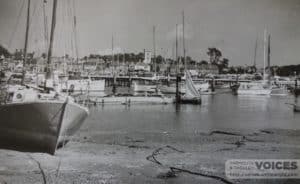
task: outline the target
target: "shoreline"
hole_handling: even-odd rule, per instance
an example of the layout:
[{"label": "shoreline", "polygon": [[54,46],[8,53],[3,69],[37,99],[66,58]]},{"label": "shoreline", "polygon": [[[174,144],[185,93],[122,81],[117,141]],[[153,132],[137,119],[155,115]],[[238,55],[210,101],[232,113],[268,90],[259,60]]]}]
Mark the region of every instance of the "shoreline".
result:
[{"label": "shoreline", "polygon": [[[225,160],[230,159],[296,159],[300,157],[300,130],[269,129],[259,131],[243,132],[225,132],[220,130],[216,130],[210,133],[198,133],[188,136],[184,135],[178,136],[171,133],[124,133],[106,134],[81,130],[64,148],[58,150],[54,156],[36,153],[23,153],[6,150],[0,150],[0,183],[43,183],[43,178],[49,183],[138,183],[200,183],[204,182],[209,183],[225,183],[221,181],[213,178],[197,175],[195,173],[204,173],[226,179],[233,183],[266,183],[264,182],[274,183],[295,182],[295,180],[230,180],[225,177]],[[193,173],[183,172],[173,173],[169,170],[174,167],[184,169]]]}]

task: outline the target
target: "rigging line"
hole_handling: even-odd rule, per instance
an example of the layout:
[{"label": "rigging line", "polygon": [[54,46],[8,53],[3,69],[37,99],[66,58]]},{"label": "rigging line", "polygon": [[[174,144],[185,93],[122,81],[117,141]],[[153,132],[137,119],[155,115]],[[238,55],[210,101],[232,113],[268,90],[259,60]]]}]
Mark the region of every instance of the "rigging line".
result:
[{"label": "rigging line", "polygon": [[69,37],[68,39],[69,34],[67,33],[69,33],[68,26],[68,4],[64,3],[61,7],[62,7],[62,25],[61,29],[62,43],[61,42],[63,49],[63,56],[65,56],[68,52],[68,41]]},{"label": "rigging line", "polygon": [[[30,44],[33,50],[35,51],[36,55],[41,55],[43,49],[42,48],[42,42],[39,41],[42,40],[43,40],[43,35],[42,31],[37,31],[33,32],[34,30],[42,30],[43,26],[42,21],[42,16],[39,16],[43,13],[41,12],[42,8],[36,4],[35,3],[35,8],[34,12],[32,16],[32,20],[30,25],[31,25],[33,31],[32,30],[32,37],[31,35],[32,40],[30,42],[32,43]],[[35,18],[35,21],[33,21],[33,18]]]},{"label": "rigging line", "polygon": [[[60,50],[60,46],[62,43],[63,37],[62,33],[63,35],[63,30],[61,24],[62,24],[60,20],[59,22],[60,19],[57,19],[57,24],[56,28],[57,30],[55,34],[57,39],[58,40],[54,43],[53,52],[54,54],[54,51]],[[60,16],[61,16],[61,15],[63,11],[62,6],[64,5],[59,5],[57,8],[57,15]],[[58,3],[60,3],[59,1]],[[58,54],[57,52],[56,54]]]},{"label": "rigging line", "polygon": [[17,28],[19,24],[22,13],[24,8],[25,2],[26,1],[22,0],[22,4],[19,10],[19,13],[17,17],[17,21],[15,25],[12,33],[9,40],[8,47],[10,50],[11,46],[12,40],[15,36],[16,31],[18,30]]},{"label": "rigging line", "polygon": [[[31,16],[31,17],[35,17],[33,16],[35,15],[38,3],[36,3],[34,7],[33,12]],[[31,27],[33,22],[34,22],[36,21],[31,21],[29,24],[30,28]]]},{"label": "rigging line", "polygon": [[60,33],[61,39],[60,38],[61,42],[61,45],[62,49],[63,61],[65,61],[66,49],[66,42],[62,40],[67,37],[65,36],[67,32],[65,28],[66,23],[65,19],[65,15],[64,12],[66,12],[66,7],[64,3],[61,6],[61,17],[62,15],[61,21],[62,19],[61,24],[62,24],[61,27],[61,32],[60,30],[61,35]]},{"label": "rigging line", "polygon": [[66,21],[65,25],[65,29],[67,36],[66,35],[67,41],[65,42],[65,46],[66,48],[64,49],[68,50],[70,56],[73,56],[73,50],[72,45],[73,47],[72,38],[72,34],[68,34],[73,32],[71,32],[70,19],[70,1],[68,0],[66,5],[65,10],[66,13],[65,18],[64,20]]},{"label": "rigging line", "polygon": [[33,6],[34,10],[33,8],[33,11],[29,12],[30,13],[29,16],[30,17],[29,21],[28,25],[29,24],[30,31],[29,34],[31,39],[28,39],[29,44],[27,45],[29,45],[27,50],[29,50],[29,46],[33,47],[34,43],[34,38],[36,38],[32,36],[36,36],[36,33],[32,32],[36,29],[33,29],[37,22],[36,19],[34,22],[33,19],[36,11],[37,5],[36,3],[34,6],[34,8],[33,5],[32,4],[30,8],[32,8]]}]

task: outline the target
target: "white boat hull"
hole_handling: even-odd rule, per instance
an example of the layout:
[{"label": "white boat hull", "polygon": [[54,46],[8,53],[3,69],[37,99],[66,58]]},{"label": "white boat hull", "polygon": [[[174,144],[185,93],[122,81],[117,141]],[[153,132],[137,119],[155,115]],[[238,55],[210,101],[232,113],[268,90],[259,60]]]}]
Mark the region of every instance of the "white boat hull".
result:
[{"label": "white boat hull", "polygon": [[156,85],[146,85],[134,83],[134,87],[132,88],[134,88],[134,92],[155,92],[157,87]]},{"label": "white boat hull", "polygon": [[251,83],[240,83],[240,84],[237,90],[237,94],[240,95],[270,95],[272,90],[271,91],[271,87],[267,87],[269,86],[263,82],[253,82]]},{"label": "white boat hull", "polygon": [[73,102],[69,102],[66,106],[63,118],[60,132],[58,142],[58,144],[62,145],[67,141],[69,141],[71,136],[75,134],[78,129],[79,131],[79,129],[88,115],[89,113],[88,109],[77,104]]},{"label": "white boat hull", "polygon": [[165,97],[146,96],[145,96],[131,96],[127,97],[106,97],[92,98],[91,101],[98,104],[138,104],[167,104],[174,103],[174,99],[173,98]]},{"label": "white boat hull", "polygon": [[271,90],[269,89],[261,89],[257,90],[238,90],[237,93],[239,95],[269,95],[271,94]]},{"label": "white boat hull", "polygon": [[288,94],[288,90],[283,88],[272,88],[271,93],[272,96],[287,96]]},{"label": "white boat hull", "polygon": [[[163,85],[159,87],[159,88],[162,93],[171,94],[175,94],[176,92],[176,86],[173,85],[169,86]],[[185,93],[185,87],[181,85],[179,91],[181,93]]]}]

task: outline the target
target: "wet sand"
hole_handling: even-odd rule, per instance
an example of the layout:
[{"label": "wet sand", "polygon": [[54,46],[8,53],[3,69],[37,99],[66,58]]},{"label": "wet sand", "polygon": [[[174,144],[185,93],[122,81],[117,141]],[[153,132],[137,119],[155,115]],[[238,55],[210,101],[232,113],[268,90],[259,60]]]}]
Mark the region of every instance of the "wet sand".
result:
[{"label": "wet sand", "polygon": [[[300,182],[296,180],[231,180],[225,177],[225,160],[230,159],[296,159],[300,158],[300,131],[294,130],[283,130],[277,129],[261,131],[245,132],[238,132],[229,130],[225,132],[217,131],[206,133],[195,132],[194,134],[178,134],[166,132],[156,133],[138,132],[132,133],[126,133],[122,132],[116,133],[93,131],[83,127],[64,148],[58,150],[54,156],[46,154],[34,153],[23,153],[6,150],[0,150],[0,183],[108,183],[224,183],[228,181],[230,183],[291,183]],[[185,170],[185,172],[171,172],[170,167],[180,168]],[[205,175],[220,177],[218,178],[206,177]],[[224,177],[224,181],[220,180]]]}]

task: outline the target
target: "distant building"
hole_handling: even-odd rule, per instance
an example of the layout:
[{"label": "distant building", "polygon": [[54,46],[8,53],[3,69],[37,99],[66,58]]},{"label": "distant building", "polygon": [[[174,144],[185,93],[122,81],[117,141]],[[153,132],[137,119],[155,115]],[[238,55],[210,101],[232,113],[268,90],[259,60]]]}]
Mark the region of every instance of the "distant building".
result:
[{"label": "distant building", "polygon": [[136,71],[141,71],[150,72],[150,65],[146,63],[138,62],[140,63],[135,64],[134,69]]},{"label": "distant building", "polygon": [[202,75],[211,74],[219,74],[219,70],[217,65],[211,64],[199,64],[198,66],[197,64],[198,73]]},{"label": "distant building", "polygon": [[144,54],[144,59],[143,63],[148,64],[152,63],[151,62],[152,52],[150,51],[145,51]]}]

